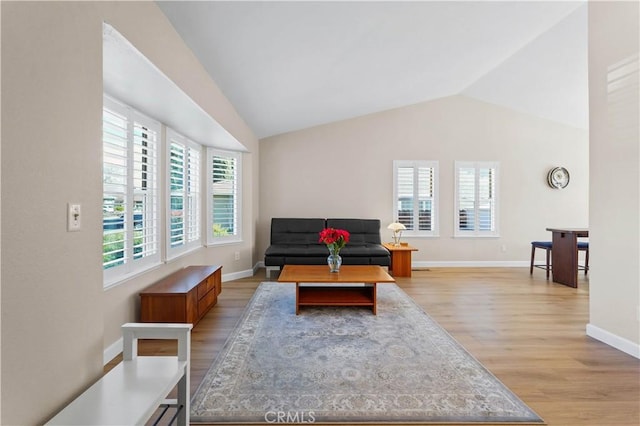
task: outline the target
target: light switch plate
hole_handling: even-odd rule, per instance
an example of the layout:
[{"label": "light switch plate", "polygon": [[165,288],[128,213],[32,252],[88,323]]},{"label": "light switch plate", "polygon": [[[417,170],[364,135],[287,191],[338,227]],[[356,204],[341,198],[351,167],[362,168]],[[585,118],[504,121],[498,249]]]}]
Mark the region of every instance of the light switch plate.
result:
[{"label": "light switch plate", "polygon": [[81,228],[81,204],[76,204],[68,203],[68,231],[70,232],[79,231]]}]

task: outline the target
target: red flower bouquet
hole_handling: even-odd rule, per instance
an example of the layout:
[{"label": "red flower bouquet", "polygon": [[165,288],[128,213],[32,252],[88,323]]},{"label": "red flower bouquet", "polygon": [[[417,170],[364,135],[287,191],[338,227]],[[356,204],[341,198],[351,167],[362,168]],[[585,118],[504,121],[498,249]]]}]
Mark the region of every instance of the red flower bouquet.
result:
[{"label": "red flower bouquet", "polygon": [[332,254],[338,255],[340,250],[349,242],[350,237],[350,233],[346,230],[330,228],[326,228],[319,233],[320,237],[319,242],[327,245],[327,247]]}]

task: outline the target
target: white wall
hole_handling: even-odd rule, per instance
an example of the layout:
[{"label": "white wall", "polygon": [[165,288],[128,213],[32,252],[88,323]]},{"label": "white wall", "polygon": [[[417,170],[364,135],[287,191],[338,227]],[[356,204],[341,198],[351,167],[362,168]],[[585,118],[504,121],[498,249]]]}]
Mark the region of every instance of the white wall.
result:
[{"label": "white wall", "polygon": [[[260,171],[260,216],[257,247],[262,255],[269,243],[269,227],[271,217],[357,217],[382,219],[382,239],[391,241],[392,236],[385,226],[393,220],[392,181],[392,160],[439,160],[440,194],[440,236],[436,238],[403,238],[420,249],[413,256],[413,262],[420,264],[476,263],[481,264],[528,264],[531,240],[552,238],[546,227],[560,226],[583,227],[588,226],[588,139],[586,131],[461,96],[454,96],[442,99],[277,136],[261,140]],[[500,162],[500,238],[476,239],[454,239],[454,160],[496,160]],[[565,166],[571,173],[571,183],[565,190],[550,189],[546,183],[546,174],[553,166]]]},{"label": "white wall", "polygon": [[591,175],[590,208],[590,251],[592,268],[590,274],[590,322],[587,328],[588,334],[640,358],[640,133],[638,79],[638,69],[635,70],[635,87],[628,92],[626,105],[622,110],[609,103],[607,88],[608,67],[639,53],[640,20],[640,10],[638,2],[589,2],[589,70]]},{"label": "white wall", "polygon": [[[42,424],[102,373],[104,349],[120,338],[120,324],[137,319],[138,292],[154,280],[186,264],[223,264],[223,273],[227,275],[251,270],[255,261],[254,233],[257,204],[257,140],[195,58],[153,2],[2,2],[2,155],[1,160],[2,204],[1,208],[2,358],[1,386],[2,424]],[[102,98],[102,21],[110,23],[185,92],[252,152],[244,156],[244,242],[236,245],[201,250],[105,292],[102,285],[101,249],[102,241],[101,124]],[[83,211],[82,232],[66,233],[66,202],[81,202]],[[233,251],[241,251],[241,261],[233,260]]]}]

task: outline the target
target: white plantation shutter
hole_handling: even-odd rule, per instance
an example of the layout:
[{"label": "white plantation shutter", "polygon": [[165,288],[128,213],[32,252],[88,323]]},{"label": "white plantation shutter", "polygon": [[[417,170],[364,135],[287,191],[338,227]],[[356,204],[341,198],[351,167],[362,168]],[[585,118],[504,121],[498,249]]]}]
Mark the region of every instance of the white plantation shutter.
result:
[{"label": "white plantation shutter", "polygon": [[438,235],[437,220],[437,187],[436,182],[438,171],[438,161],[411,161],[395,160],[394,165],[394,219],[407,228],[402,235],[411,235],[434,236]]},{"label": "white plantation shutter", "polygon": [[457,170],[457,186],[458,190],[457,197],[458,203],[457,210],[459,214],[459,231],[468,230],[472,231],[476,229],[475,215],[476,207],[476,190],[475,167],[459,167]]},{"label": "white plantation shutter", "polygon": [[168,156],[169,160],[168,168],[169,172],[169,191],[170,195],[168,228],[169,239],[168,249],[170,255],[178,254],[191,248],[200,246],[201,215],[200,210],[200,146],[181,135],[171,129],[167,129],[167,136],[169,148]]},{"label": "white plantation shutter", "polygon": [[485,231],[496,232],[496,212],[495,181],[497,168],[493,167],[480,167],[478,170],[478,217],[477,222],[479,231]]},{"label": "white plantation shutter", "polygon": [[199,149],[189,148],[188,153],[188,165],[186,173],[187,179],[187,238],[187,243],[196,242],[200,243],[201,235],[201,210],[200,205],[201,191],[200,187],[201,183],[201,158]]},{"label": "white plantation shutter", "polygon": [[209,215],[209,241],[214,243],[240,239],[240,180],[241,172],[240,153],[234,153],[215,150],[210,150],[208,155],[209,179],[209,200],[210,204]]},{"label": "white plantation shutter", "polygon": [[185,217],[184,212],[185,208],[184,204],[185,192],[185,167],[186,147],[180,143],[176,143],[174,139],[170,139],[170,199],[170,218],[169,222],[170,228],[169,233],[170,249],[185,244]]},{"label": "white plantation shutter", "polygon": [[158,145],[159,123],[155,123],[154,130],[150,124],[149,119],[135,112],[133,143],[132,169],[133,213],[134,239],[133,246],[134,260],[159,254],[159,217],[158,186],[157,182],[158,176]]},{"label": "white plantation shutter", "polygon": [[495,162],[465,162],[457,161],[455,165],[456,175],[456,219],[454,236],[498,236],[497,213],[498,200],[497,193],[499,164]]},{"label": "white plantation shutter", "polygon": [[419,231],[432,231],[432,218],[434,194],[434,167],[417,167],[416,169],[417,175],[417,181],[416,183],[418,203],[417,208]]},{"label": "white plantation shutter", "polygon": [[[118,114],[115,110],[103,108],[103,236],[103,269],[111,268],[125,263],[125,218],[128,213],[126,201],[127,197],[128,175],[127,168],[128,146],[128,121],[126,115]],[[124,232],[109,232],[118,229]]]},{"label": "white plantation shutter", "polygon": [[397,177],[396,182],[396,186],[397,194],[395,198],[396,208],[396,216],[398,222],[404,224],[408,231],[413,230],[415,225],[414,218],[414,171],[413,167],[398,167],[396,173]]},{"label": "white plantation shutter", "polygon": [[126,276],[143,270],[159,262],[160,258],[159,242],[158,179],[158,149],[159,123],[105,96],[103,111],[103,268],[105,272],[105,286]]}]

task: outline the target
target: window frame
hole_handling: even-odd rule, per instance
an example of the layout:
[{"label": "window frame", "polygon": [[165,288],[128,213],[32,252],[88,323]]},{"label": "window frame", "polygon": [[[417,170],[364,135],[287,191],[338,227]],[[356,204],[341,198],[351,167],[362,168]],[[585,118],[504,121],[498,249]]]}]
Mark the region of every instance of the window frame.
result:
[{"label": "window frame", "polygon": [[[496,161],[455,161],[454,170],[454,183],[455,187],[454,202],[454,237],[470,237],[474,238],[491,237],[499,237],[499,196],[500,174],[500,163]],[[478,226],[479,222],[474,220],[474,229],[460,229],[461,215],[460,185],[461,169],[474,169],[474,201],[473,217],[480,217],[481,203],[491,202],[492,206],[492,214],[490,218],[493,224],[493,229],[482,229]],[[487,169],[493,169],[493,180],[491,196],[487,198],[480,198],[480,172]]]},{"label": "window frame", "polygon": [[[439,237],[439,231],[439,161],[435,160],[393,160],[393,217],[395,222],[400,221],[398,205],[399,201],[399,168],[413,168],[413,199],[421,200],[420,193],[420,187],[418,183],[420,169],[431,169],[432,179],[432,195],[426,198],[431,199],[431,230],[404,230],[402,235],[406,237]],[[412,221],[419,224],[420,220],[419,209],[419,203],[414,203],[412,217]]]},{"label": "window frame", "polygon": [[[160,208],[162,195],[159,186],[162,155],[161,146],[162,142],[161,123],[105,94],[103,98],[103,118],[106,110],[126,118],[126,155],[124,160],[126,164],[126,182],[123,194],[125,206],[132,206],[132,208],[125,207],[125,211],[122,228],[124,235],[124,249],[123,264],[104,269],[104,257],[103,261],[103,287],[107,288],[119,282],[146,271],[160,264],[162,259],[161,246],[162,235],[161,226]],[[136,258],[134,250],[136,236],[135,213],[136,195],[149,194],[142,192],[136,191],[134,170],[135,164],[135,130],[136,122],[155,133],[154,144],[155,157],[149,157],[146,152],[142,162],[145,166],[139,179],[143,180],[145,185],[151,182],[153,191],[150,204],[145,206],[148,211],[149,219],[144,219],[140,226],[144,229],[150,224],[151,233],[145,238],[149,238],[152,251],[148,255]],[[105,195],[115,193],[106,191],[104,180],[105,172],[105,128],[103,119],[102,153],[103,157],[103,213],[105,209]],[[103,214],[103,252],[105,231]]]},{"label": "window frame", "polygon": [[[207,210],[207,230],[206,232],[208,245],[216,245],[242,242],[242,153],[235,151],[228,151],[210,147],[207,149],[206,162]],[[234,199],[235,206],[233,219],[235,232],[229,235],[221,236],[214,235],[213,229],[214,223],[213,219],[214,213],[214,195],[215,195],[213,183],[213,163],[215,157],[221,157],[235,160]]]},{"label": "window frame", "polygon": [[[165,138],[166,146],[165,150],[166,154],[166,189],[167,193],[165,230],[166,234],[166,258],[170,260],[202,247],[202,170],[203,147],[169,127],[166,127]],[[184,155],[182,167],[182,174],[183,188],[182,192],[183,230],[183,244],[172,246],[172,209],[172,201],[174,197],[174,193],[179,191],[172,191],[172,153],[174,144],[184,148]],[[192,190],[189,169],[192,162],[192,154],[197,153],[195,161],[197,189]],[[190,238],[190,230],[196,230],[197,238]],[[196,203],[190,203],[189,201],[190,196],[194,196]]]}]

